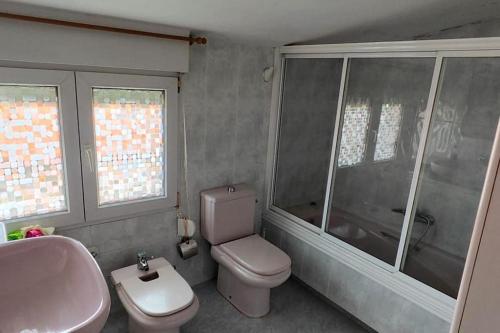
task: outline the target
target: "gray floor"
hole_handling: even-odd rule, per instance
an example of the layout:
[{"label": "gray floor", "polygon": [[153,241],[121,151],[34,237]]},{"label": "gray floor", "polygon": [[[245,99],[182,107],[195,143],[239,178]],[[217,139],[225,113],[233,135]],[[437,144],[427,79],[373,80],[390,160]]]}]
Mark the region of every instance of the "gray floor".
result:
[{"label": "gray floor", "polygon": [[[216,291],[216,280],[197,285],[194,290],[200,301],[200,309],[196,317],[182,328],[183,333],[215,332],[220,333],[230,332],[235,333],[266,332],[275,333],[284,332],[288,333],[292,332],[311,333],[321,332],[344,333],[366,333],[371,331],[364,328],[300,283],[294,279],[290,279],[283,285],[272,290],[271,305],[271,312],[263,318],[257,319],[250,319],[241,314]],[[108,333],[119,333],[126,332],[127,316],[123,313],[111,315],[103,332]]]}]

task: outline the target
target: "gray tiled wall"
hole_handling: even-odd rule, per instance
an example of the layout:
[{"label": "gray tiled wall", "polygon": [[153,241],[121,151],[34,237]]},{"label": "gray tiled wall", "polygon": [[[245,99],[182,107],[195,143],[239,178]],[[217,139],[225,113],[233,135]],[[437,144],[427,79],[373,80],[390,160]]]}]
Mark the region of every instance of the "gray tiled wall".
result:
[{"label": "gray tiled wall", "polygon": [[[264,170],[266,152],[269,103],[271,86],[262,80],[262,69],[272,64],[272,50],[237,44],[218,36],[208,35],[209,43],[206,47],[193,46],[191,50],[190,73],[183,77],[182,104],[186,113],[188,164],[188,184],[190,216],[199,223],[199,190],[233,182],[244,181],[254,185],[258,191],[259,203],[263,202]],[[266,237],[286,251],[292,257],[292,273],[369,325],[382,332],[409,332],[436,333],[447,332],[448,323],[389,290],[368,277],[363,276],[350,268],[294,237],[267,224]],[[85,226],[63,230],[62,234],[81,240],[86,246],[96,246],[100,253],[97,259],[106,275],[112,270],[133,263],[135,250],[142,248],[157,256],[164,256],[176,265],[182,275],[193,285],[215,276],[215,265],[210,257],[208,245],[197,236],[201,246],[199,255],[186,261],[179,258],[175,252],[176,234],[175,212],[171,211],[92,226]],[[479,36],[484,29],[473,26],[454,31],[454,36]],[[186,194],[180,171],[179,179],[184,211]],[[259,204],[256,220],[260,220],[263,205]],[[488,24],[498,30],[499,22]],[[114,310],[119,305],[114,297]],[[453,32],[447,31],[446,38]],[[432,38],[441,36],[434,34]]]},{"label": "gray tiled wall", "polygon": [[[207,46],[191,46],[190,72],[182,77],[179,116],[179,159],[180,169],[178,179],[182,211],[187,214],[186,194],[184,176],[183,116],[182,107],[185,113],[187,133],[187,170],[189,205],[189,216],[199,225],[199,192],[204,189],[231,183],[246,182],[254,186],[258,193],[256,220],[256,230],[260,230],[260,218],[262,209],[271,84],[263,81],[262,72],[265,67],[272,65],[273,57],[272,49],[238,44],[219,36],[209,34]],[[144,249],[151,255],[164,257],[176,266],[181,275],[192,285],[214,278],[217,268],[210,255],[209,245],[196,234],[200,247],[199,255],[187,260],[181,259],[176,252],[177,234],[176,212],[172,210],[167,212],[127,219],[101,224],[61,229],[58,233],[77,239],[86,245],[96,247],[99,253],[97,260],[107,278],[112,270],[134,263],[137,250]],[[120,306],[113,289],[110,288],[113,301],[112,311],[118,310]]]}]

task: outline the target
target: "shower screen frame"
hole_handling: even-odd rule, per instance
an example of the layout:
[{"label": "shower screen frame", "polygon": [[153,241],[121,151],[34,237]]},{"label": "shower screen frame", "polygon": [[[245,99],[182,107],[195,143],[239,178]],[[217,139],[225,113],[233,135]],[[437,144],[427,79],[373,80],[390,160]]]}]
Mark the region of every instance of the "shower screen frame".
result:
[{"label": "shower screen frame", "polygon": [[[268,159],[266,171],[266,186],[267,194],[264,213],[264,219],[291,233],[312,245],[360,271],[377,277],[379,282],[433,311],[439,316],[447,321],[451,320],[456,300],[449,296],[401,272],[408,249],[419,191],[420,176],[434,108],[437,97],[440,80],[444,71],[443,60],[447,58],[469,58],[500,57],[500,38],[474,38],[447,40],[390,42],[318,45],[283,46],[275,50],[275,73],[271,103],[271,116],[269,134]],[[434,67],[427,100],[411,182],[395,263],[391,265],[337,238],[326,231],[328,222],[336,169],[337,153],[337,146],[349,71],[350,59],[361,58],[406,58],[414,58],[425,57],[434,59]],[[286,60],[295,58],[343,58],[343,64],[330,157],[327,183],[322,215],[322,223],[320,228],[274,205],[275,182],[282,101]],[[495,141],[500,136],[496,132]]]}]

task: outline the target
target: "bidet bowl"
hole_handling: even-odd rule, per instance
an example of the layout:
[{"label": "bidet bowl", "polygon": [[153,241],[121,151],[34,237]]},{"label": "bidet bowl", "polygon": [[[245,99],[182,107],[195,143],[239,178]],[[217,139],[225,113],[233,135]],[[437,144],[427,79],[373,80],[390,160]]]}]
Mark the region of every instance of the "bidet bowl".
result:
[{"label": "bidet bowl", "polygon": [[0,332],[43,333],[58,332],[98,333],[103,327],[109,314],[110,304],[110,296],[105,280],[97,263],[84,246],[78,241],[60,236],[44,236],[0,244]]}]

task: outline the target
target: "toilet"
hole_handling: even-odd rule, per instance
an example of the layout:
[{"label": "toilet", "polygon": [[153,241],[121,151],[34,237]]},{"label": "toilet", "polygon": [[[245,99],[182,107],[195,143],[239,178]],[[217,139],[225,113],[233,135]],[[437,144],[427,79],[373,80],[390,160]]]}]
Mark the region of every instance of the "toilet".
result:
[{"label": "toilet", "polygon": [[195,316],[199,307],[199,303],[190,286],[165,258],[157,258],[149,261],[149,271],[138,270],[136,265],[129,266],[111,272],[111,279],[120,300],[129,316],[128,327],[130,333],[180,333],[180,327]]},{"label": "toilet", "polygon": [[211,255],[218,265],[217,291],[242,313],[249,317],[262,317],[270,311],[270,289],[284,283],[289,277],[291,273],[291,261],[288,255],[258,235],[254,233],[254,220],[256,196],[251,187],[245,184],[221,187],[207,190],[201,192],[201,229],[202,235],[211,245]]}]

